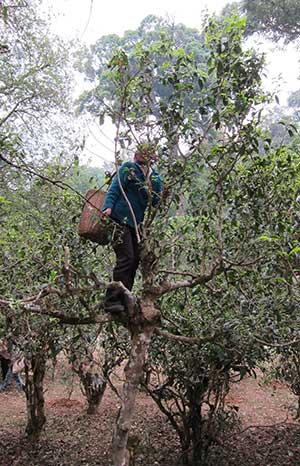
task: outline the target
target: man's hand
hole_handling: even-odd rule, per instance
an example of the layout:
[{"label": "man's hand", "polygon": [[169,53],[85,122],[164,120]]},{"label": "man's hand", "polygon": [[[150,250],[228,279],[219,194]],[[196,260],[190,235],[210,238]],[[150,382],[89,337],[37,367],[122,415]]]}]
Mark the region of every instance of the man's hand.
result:
[{"label": "man's hand", "polygon": [[107,216],[111,216],[111,213],[112,209],[110,208],[105,209],[102,213],[103,213],[103,215]]}]

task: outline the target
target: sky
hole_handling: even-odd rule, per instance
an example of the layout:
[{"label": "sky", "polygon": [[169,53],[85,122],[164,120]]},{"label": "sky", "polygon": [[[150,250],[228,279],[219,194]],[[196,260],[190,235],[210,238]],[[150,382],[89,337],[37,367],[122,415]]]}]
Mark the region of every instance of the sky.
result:
[{"label": "sky", "polygon": [[[148,1],[138,0],[80,0],[43,0],[44,7],[49,8],[54,16],[53,25],[53,31],[68,39],[76,38],[89,45],[93,43],[103,35],[114,34],[122,35],[127,30],[136,29],[144,18],[150,14],[161,16],[168,16],[176,23],[182,23],[189,27],[202,29],[202,23],[205,13],[219,13],[229,0],[152,0]],[[290,91],[300,89],[299,77],[300,73],[299,59],[300,53],[292,46],[277,48],[272,44],[255,37],[251,45],[267,53],[267,64],[265,86],[270,90],[276,89],[280,103],[284,105]],[[113,160],[113,142],[114,132],[108,126],[100,130],[98,126],[91,124],[86,145],[85,158],[91,158],[92,165],[101,166],[104,160]]]},{"label": "sky", "polygon": [[59,32],[63,31],[66,36],[72,36],[77,33],[80,38],[89,43],[93,42],[103,35],[114,33],[119,35],[130,29],[136,29],[144,18],[150,14],[161,16],[169,15],[177,23],[179,22],[191,27],[201,28],[202,20],[204,11],[219,13],[224,6],[228,3],[228,0],[154,0],[147,1],[139,0],[106,0],[104,3],[103,0],[44,0],[44,3],[52,7],[53,11],[59,15],[55,21],[55,29]]}]

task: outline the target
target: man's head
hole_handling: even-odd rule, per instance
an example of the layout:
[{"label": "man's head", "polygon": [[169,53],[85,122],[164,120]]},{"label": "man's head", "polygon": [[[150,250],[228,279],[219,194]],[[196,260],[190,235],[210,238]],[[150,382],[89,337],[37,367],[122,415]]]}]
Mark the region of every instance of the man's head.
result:
[{"label": "man's head", "polygon": [[135,150],[134,160],[140,163],[141,164],[149,164],[156,161],[157,160],[157,156],[155,152],[155,148],[154,144],[147,143],[143,143],[138,145],[136,151]]}]

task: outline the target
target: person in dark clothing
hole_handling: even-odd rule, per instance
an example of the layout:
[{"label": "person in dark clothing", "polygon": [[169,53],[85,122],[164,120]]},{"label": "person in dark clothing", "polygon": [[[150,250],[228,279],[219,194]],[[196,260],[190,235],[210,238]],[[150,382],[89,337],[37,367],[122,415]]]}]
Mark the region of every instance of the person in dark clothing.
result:
[{"label": "person in dark clothing", "polygon": [[8,342],[6,338],[4,338],[0,340],[0,360],[1,364],[2,380],[4,381],[6,377],[8,371],[11,364],[11,355],[8,349]]},{"label": "person in dark clothing", "polygon": [[[161,176],[150,166],[155,157],[147,145],[143,145],[135,152],[134,162],[125,162],[120,168],[114,178],[106,196],[102,211],[120,225],[116,240],[112,243],[116,256],[116,264],[113,271],[113,281],[121,281],[128,290],[132,290],[136,273],[139,263],[139,226],[143,221],[145,212],[150,202],[154,207],[160,202],[163,186]],[[118,290],[108,287],[104,306],[105,312],[120,312],[125,310],[123,295],[122,290]]]},{"label": "person in dark clothing", "polygon": [[19,373],[23,366],[23,363],[21,363],[21,359],[23,362],[23,358],[14,358],[9,350],[9,341],[5,338],[0,341],[0,355],[2,375],[2,381],[0,384],[0,391],[4,390],[11,385],[13,379],[15,378],[17,383],[20,388],[23,388],[24,386],[22,379]]},{"label": "person in dark clothing", "polygon": [[10,360],[6,358],[1,354],[0,355],[0,361],[1,365],[2,379],[4,382],[7,373],[9,369],[10,364]]}]

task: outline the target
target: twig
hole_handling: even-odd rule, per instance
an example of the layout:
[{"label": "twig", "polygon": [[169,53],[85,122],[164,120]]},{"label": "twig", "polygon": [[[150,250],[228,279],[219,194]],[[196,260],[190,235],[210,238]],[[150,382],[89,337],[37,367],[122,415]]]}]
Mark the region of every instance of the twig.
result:
[{"label": "twig", "polygon": [[154,331],[156,334],[160,336],[168,339],[174,341],[190,344],[203,344],[214,340],[216,336],[215,334],[205,338],[189,337],[181,335],[176,335],[156,328]]},{"label": "twig", "polygon": [[[23,166],[12,162],[5,157],[0,153],[0,158],[7,164],[18,170],[25,171],[30,174],[39,178],[63,190],[68,189],[75,193],[79,197],[94,208],[97,209],[97,207],[87,198],[78,191],[72,187],[72,186],[65,182],[60,180],[54,180],[42,174],[37,172],[31,168],[24,165]],[[108,183],[106,182],[98,189],[100,190]],[[111,217],[111,222],[116,223]]]},{"label": "twig", "polygon": [[287,414],[285,420],[274,424],[268,425],[252,425],[247,427],[241,431],[237,432],[234,433],[224,438],[223,441],[227,441],[227,440],[232,438],[243,434],[249,430],[252,429],[264,429],[277,427],[281,425],[283,425],[290,426],[288,425],[294,426],[298,426],[298,424],[288,423],[286,422],[288,418],[288,416]]},{"label": "twig", "polygon": [[222,258],[224,262],[228,263],[229,265],[234,266],[245,267],[254,265],[262,259],[263,259],[263,256],[261,256],[256,259],[251,260],[253,261],[245,262],[241,261],[237,262],[230,261],[230,260],[224,257]]},{"label": "twig", "polygon": [[39,306],[35,306],[30,304],[25,304],[23,308],[27,311],[41,315],[48,316],[52,318],[59,319],[61,324],[77,325],[102,324],[111,322],[113,320],[117,320],[111,315],[99,315],[97,316],[93,315],[85,317],[70,316],[62,313],[58,311],[50,311]]},{"label": "twig", "polygon": [[65,277],[66,290],[70,292],[71,288],[71,280],[70,261],[70,251],[69,247],[66,246],[64,249],[64,266],[63,270]]},{"label": "twig", "polygon": [[111,389],[121,401],[122,397],[118,391],[117,389],[111,381],[109,376],[107,379],[109,385]]},{"label": "twig", "polygon": [[15,104],[15,105],[9,112],[0,122],[0,127],[4,124],[17,109],[19,106],[19,105],[28,100],[34,99],[35,95],[31,95],[33,96],[26,97],[21,100]]},{"label": "twig", "polygon": [[265,346],[273,347],[277,348],[276,347],[280,348],[281,347],[292,346],[292,345],[300,343],[300,338],[293,340],[289,342],[279,343],[272,343],[262,340],[254,335],[253,337],[257,342],[262,344]]},{"label": "twig", "polygon": [[205,284],[221,273],[225,270],[221,262],[218,260],[212,267],[209,273],[201,275],[195,277],[190,280],[172,283],[170,282],[165,282],[161,286],[153,287],[152,291],[153,295],[157,296],[161,296],[166,293],[173,291],[180,288],[191,288],[201,284]]},{"label": "twig", "polygon": [[194,279],[198,278],[197,277],[196,275],[189,272],[184,272],[172,270],[168,270],[163,269],[158,271],[157,273],[161,273],[173,275],[189,276],[193,278]]}]

